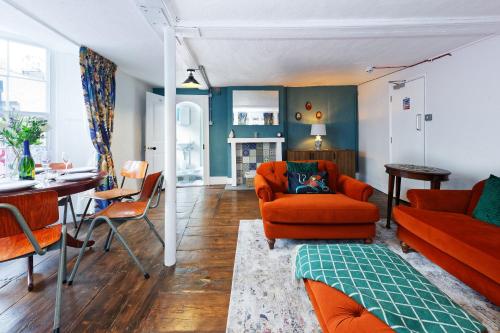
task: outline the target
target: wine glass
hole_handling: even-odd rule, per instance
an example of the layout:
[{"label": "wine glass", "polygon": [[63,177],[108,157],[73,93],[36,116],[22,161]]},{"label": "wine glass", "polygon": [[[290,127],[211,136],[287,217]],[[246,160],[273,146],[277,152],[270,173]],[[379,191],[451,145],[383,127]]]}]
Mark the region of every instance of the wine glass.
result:
[{"label": "wine glass", "polygon": [[62,159],[65,165],[65,173],[67,173],[67,170],[70,163],[70,159],[68,154],[64,152],[62,154]]},{"label": "wine glass", "polygon": [[41,154],[41,163],[44,173],[44,183],[47,183],[48,181],[48,177],[50,162],[51,162],[50,155],[48,151],[43,151]]}]

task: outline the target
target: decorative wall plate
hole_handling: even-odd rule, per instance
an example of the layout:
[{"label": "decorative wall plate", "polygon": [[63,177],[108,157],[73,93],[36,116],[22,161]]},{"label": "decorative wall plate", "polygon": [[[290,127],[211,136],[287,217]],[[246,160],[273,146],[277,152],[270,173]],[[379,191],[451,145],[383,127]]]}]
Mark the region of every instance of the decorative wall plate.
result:
[{"label": "decorative wall plate", "polygon": [[309,111],[312,109],[312,103],[309,101],[308,100],[305,104],[305,108],[308,112]]},{"label": "decorative wall plate", "polygon": [[322,117],[322,112],[321,111],[317,111],[315,115],[317,119],[321,119]]},{"label": "decorative wall plate", "polygon": [[302,119],[302,114],[300,112],[296,112],[295,115],[295,119],[299,121]]}]

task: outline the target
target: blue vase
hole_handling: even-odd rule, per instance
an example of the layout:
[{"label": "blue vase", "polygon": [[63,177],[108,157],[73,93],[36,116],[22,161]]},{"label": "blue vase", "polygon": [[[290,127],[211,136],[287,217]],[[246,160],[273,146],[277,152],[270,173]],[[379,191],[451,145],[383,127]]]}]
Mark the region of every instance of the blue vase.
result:
[{"label": "blue vase", "polygon": [[24,180],[34,180],[35,178],[35,164],[30,152],[29,143],[28,139],[23,142],[24,148],[23,154],[19,162],[19,179]]}]

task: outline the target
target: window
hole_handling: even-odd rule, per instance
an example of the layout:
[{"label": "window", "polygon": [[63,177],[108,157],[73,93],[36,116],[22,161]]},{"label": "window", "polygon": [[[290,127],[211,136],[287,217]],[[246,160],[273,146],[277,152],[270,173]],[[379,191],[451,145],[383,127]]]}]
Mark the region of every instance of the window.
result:
[{"label": "window", "polygon": [[[11,114],[17,114],[25,116],[34,116],[43,118],[49,120],[49,87],[48,80],[49,66],[48,51],[44,48],[24,43],[0,38],[0,116],[8,118]],[[0,143],[0,175],[5,173],[5,168],[12,159],[12,151]],[[47,142],[44,138],[41,146],[31,146],[31,152],[36,161],[41,152],[47,149]]]},{"label": "window", "polygon": [[48,57],[47,50],[40,47],[12,41],[0,39],[0,114],[5,115],[11,112],[24,113],[32,115],[38,114],[43,117],[48,117],[48,83],[47,79],[48,65]]}]

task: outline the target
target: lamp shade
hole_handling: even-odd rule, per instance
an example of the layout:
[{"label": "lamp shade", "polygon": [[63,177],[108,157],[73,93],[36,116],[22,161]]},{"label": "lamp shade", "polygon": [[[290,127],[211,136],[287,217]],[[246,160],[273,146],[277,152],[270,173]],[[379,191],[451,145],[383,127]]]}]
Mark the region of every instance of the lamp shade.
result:
[{"label": "lamp shade", "polygon": [[182,87],[185,88],[194,88],[198,89],[200,87],[200,83],[195,79],[193,74],[195,70],[193,69],[189,69],[187,70],[189,74],[187,79],[182,83]]},{"label": "lamp shade", "polygon": [[311,132],[310,135],[326,135],[326,128],[325,124],[312,124],[311,128]]}]

